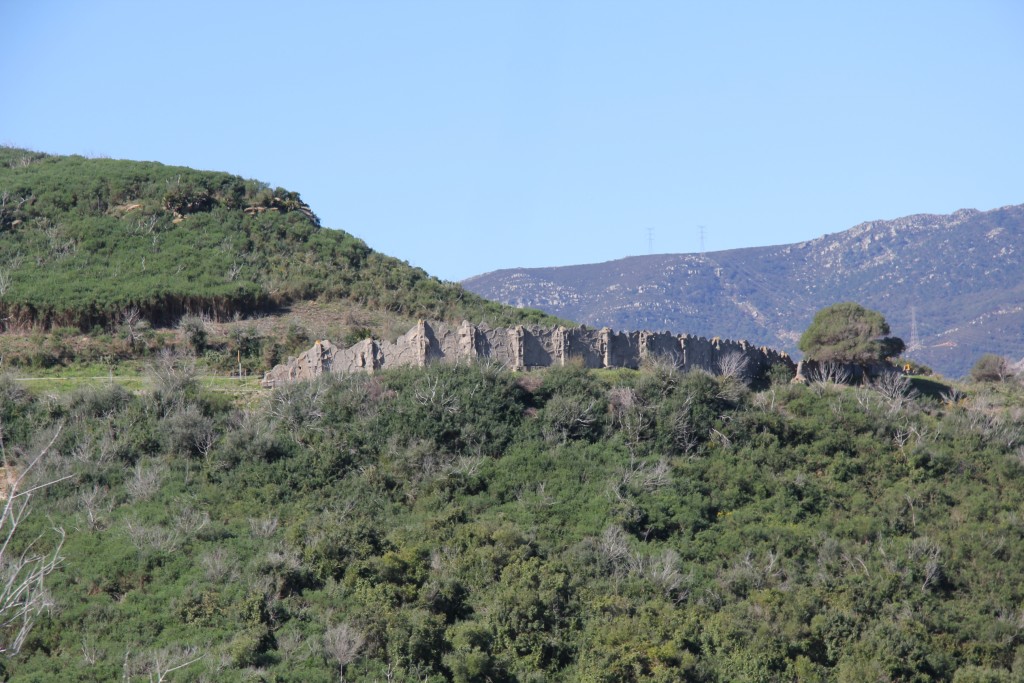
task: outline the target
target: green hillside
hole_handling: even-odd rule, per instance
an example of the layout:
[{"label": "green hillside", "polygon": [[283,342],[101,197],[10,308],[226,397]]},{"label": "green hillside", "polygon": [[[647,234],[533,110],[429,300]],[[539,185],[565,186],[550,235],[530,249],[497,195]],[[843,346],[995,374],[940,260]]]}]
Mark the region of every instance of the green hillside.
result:
[{"label": "green hillside", "polygon": [[442,282],[405,263],[373,251],[364,242],[344,232],[321,227],[318,219],[297,193],[224,173],[206,172],[154,163],[48,155],[0,146],[0,316],[9,330],[41,327],[109,328],[134,309],[153,325],[171,325],[187,312],[219,320],[274,310],[291,302],[311,299],[352,301],[371,309],[404,315],[456,321],[463,319],[503,324],[554,319],[538,312],[520,311],[485,301],[454,284]]},{"label": "green hillside", "polygon": [[[199,390],[185,367],[168,362],[155,370],[156,390],[135,396],[116,387],[81,391],[62,400],[36,397],[0,380],[0,409],[9,453],[21,465],[57,436],[34,481],[72,477],[39,491],[7,557],[52,551],[64,529],[63,562],[46,580],[52,606],[40,614],[17,656],[4,660],[12,681],[337,681],[394,681],[846,681],[1019,681],[1024,674],[1024,463],[1020,449],[1024,390],[1006,383],[927,399],[902,380],[872,387],[776,385],[754,393],[733,380],[655,366],[639,371],[587,371],[573,366],[520,375],[486,365],[435,366],[288,386],[241,410]],[[0,644],[9,645],[15,625],[7,626]]]},{"label": "green hillside", "polygon": [[[1016,379],[953,388],[894,375],[871,386],[773,384],[754,390],[736,381],[656,363],[637,371],[561,367],[520,374],[487,363],[443,365],[321,380],[270,391],[226,391],[208,371],[238,364],[254,373],[326,331],[344,336],[397,329],[418,317],[511,324],[542,319],[542,314],[494,305],[371,249],[349,234],[324,228],[297,194],[227,175],[147,163],[51,156],[0,147],[0,355],[7,366],[74,364],[112,368],[84,388],[32,393],[14,379],[0,375],[0,489],[9,504],[0,522],[0,679],[16,681],[173,681],[626,682],[895,681],[1004,682],[1024,680],[1024,389]],[[118,357],[149,372],[124,389],[112,370]],[[155,331],[137,323],[174,324],[187,314],[179,329]]]}]

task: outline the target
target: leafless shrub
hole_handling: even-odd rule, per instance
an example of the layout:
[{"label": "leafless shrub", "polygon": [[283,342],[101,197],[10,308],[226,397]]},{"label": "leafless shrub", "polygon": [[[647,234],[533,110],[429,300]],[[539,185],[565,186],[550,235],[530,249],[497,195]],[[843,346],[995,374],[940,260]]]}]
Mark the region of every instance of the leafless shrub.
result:
[{"label": "leafless shrub", "polygon": [[322,401],[331,380],[328,376],[320,376],[312,381],[292,384],[281,387],[274,392],[270,408],[271,417],[288,428],[294,439],[302,441],[307,433],[319,431],[320,423],[324,416]]},{"label": "leafless shrub", "polygon": [[913,388],[910,377],[901,374],[897,372],[884,372],[871,383],[871,387],[883,397],[888,405],[890,414],[897,413],[918,396],[917,390]]},{"label": "leafless shrub", "polygon": [[641,369],[648,371],[660,377],[664,380],[677,380],[682,373],[682,367],[680,359],[672,355],[666,354],[648,354],[642,358],[641,365]]},{"label": "leafless shrub", "polygon": [[671,468],[668,462],[665,458],[660,458],[656,464],[647,469],[641,482],[641,486],[645,491],[652,492],[667,486],[671,481]]},{"label": "leafless shrub", "polygon": [[549,443],[564,443],[570,439],[588,431],[596,420],[596,400],[590,399],[585,402],[577,398],[557,395],[547,402],[544,413],[545,417],[541,432]]},{"label": "leafless shrub", "polygon": [[684,577],[679,568],[680,559],[678,553],[671,549],[665,549],[659,556],[648,559],[644,572],[645,577],[653,584],[661,590],[665,596],[678,602],[686,597],[686,592],[681,592],[680,589],[684,581]]},{"label": "leafless shrub", "polygon": [[649,493],[659,490],[671,482],[671,468],[667,460],[663,458],[653,465],[642,462],[635,461],[622,470],[620,481],[616,487],[616,495],[621,499],[629,490],[641,491]]},{"label": "leafless shrub", "polygon": [[903,427],[897,427],[893,436],[893,441],[902,452],[910,436],[910,430]]},{"label": "leafless shrub", "polygon": [[179,502],[174,520],[175,529],[185,536],[191,536],[207,526],[210,522],[209,512],[199,510],[187,503]]},{"label": "leafless shrub", "polygon": [[34,624],[35,617],[41,612],[50,608],[52,603],[44,584],[45,578],[57,568],[63,559],[60,554],[65,536],[63,529],[53,528],[57,539],[51,551],[41,552],[38,547],[41,536],[30,543],[19,553],[14,552],[12,546],[19,527],[28,515],[33,494],[68,478],[64,477],[35,484],[28,483],[34,469],[49,453],[61,431],[59,427],[46,445],[41,448],[36,456],[24,464],[17,465],[9,460],[2,438],[0,438],[0,456],[3,462],[3,478],[0,496],[4,506],[0,514],[0,654],[12,656],[18,653]]},{"label": "leafless shrub", "polygon": [[852,377],[849,370],[845,365],[835,362],[827,361],[818,363],[807,371],[807,378],[816,389],[822,389],[839,385],[848,385]]},{"label": "leafless shrub", "polygon": [[152,215],[138,217],[134,222],[132,229],[133,234],[140,235],[152,235],[154,232],[159,219],[157,215]]},{"label": "leafless shrub", "polygon": [[908,553],[910,562],[919,566],[919,576],[921,580],[920,591],[926,591],[938,581],[941,576],[941,549],[939,545],[933,542],[925,535],[914,539],[911,543]]},{"label": "leafless shrub", "polygon": [[421,406],[430,406],[440,411],[455,414],[459,412],[460,408],[457,395],[447,383],[438,377],[428,377],[414,389],[414,398]]},{"label": "leafless shrub", "polygon": [[[736,594],[741,594],[748,590],[765,588],[778,585],[786,580],[787,574],[782,564],[780,555],[775,550],[767,550],[761,559],[757,559],[753,553],[748,551],[735,561],[730,568],[720,573],[719,579],[725,588]],[[818,564],[821,566],[821,557]]]},{"label": "leafless shrub", "polygon": [[204,570],[207,580],[216,583],[235,578],[235,562],[233,562],[228,551],[222,547],[217,547],[203,554],[200,558],[200,562]]},{"label": "leafless shrub", "polygon": [[921,446],[933,440],[933,433],[925,427],[911,424],[908,424],[908,428],[910,432],[915,438],[915,445]]},{"label": "leafless shrub", "polygon": [[628,536],[620,527],[613,525],[606,528],[598,542],[598,547],[601,553],[612,566],[616,570],[625,565],[630,555]]},{"label": "leafless shrub", "polygon": [[[54,222],[48,218],[43,217],[35,219],[34,224],[45,236],[47,240],[49,249],[49,254],[59,260],[76,252],[78,244],[74,238],[69,238],[63,226]],[[44,261],[46,257],[42,257]]]},{"label": "leafless shrub", "polygon": [[142,524],[136,521],[128,520],[125,527],[130,541],[136,549],[141,550],[151,549],[160,552],[172,552],[178,549],[181,533],[176,529],[169,529],[160,525],[151,526]]},{"label": "leafless shrub", "polygon": [[483,463],[484,459],[483,455],[476,455],[472,456],[460,455],[452,465],[452,471],[467,476],[475,476],[479,471],[479,469]]},{"label": "leafless shrub", "polygon": [[869,387],[861,385],[855,388],[852,393],[859,406],[867,412],[874,411],[881,401],[881,398],[878,392]]},{"label": "leafless shrub", "polygon": [[84,662],[88,665],[94,665],[105,657],[106,653],[97,646],[94,636],[83,636],[82,641],[82,657]]},{"label": "leafless shrub", "polygon": [[6,294],[10,287],[12,282],[9,270],[5,269],[0,269],[0,297]]},{"label": "leafless shrub", "polygon": [[306,659],[310,653],[302,653],[307,644],[304,638],[299,634],[294,631],[288,631],[277,635],[277,650],[284,655],[285,661],[297,661]]},{"label": "leafless shrub", "polygon": [[766,413],[772,413],[776,412],[776,400],[777,398],[776,389],[773,387],[753,394],[752,398],[752,402],[755,407]]},{"label": "leafless shrub", "polygon": [[682,405],[671,415],[669,428],[674,446],[683,454],[693,454],[700,442],[692,416],[692,407],[695,399],[693,393],[688,393]]},{"label": "leafless shrub", "polygon": [[365,643],[365,635],[345,622],[328,629],[324,636],[324,646],[327,652],[339,665],[340,682],[344,683],[344,668],[355,659]]},{"label": "leafless shrub", "polygon": [[249,525],[253,537],[265,539],[272,537],[277,530],[279,522],[276,516],[259,518],[249,518]]},{"label": "leafless shrub", "polygon": [[92,444],[85,441],[80,441],[71,448],[70,456],[73,461],[84,464],[91,462],[93,449]]},{"label": "leafless shrub", "polygon": [[638,402],[634,392],[630,389],[624,388],[617,388],[609,392],[609,398],[625,444],[630,454],[632,459],[639,457],[642,445],[650,436],[650,432],[653,422],[646,408]]},{"label": "leafless shrub", "polygon": [[126,651],[123,666],[123,679],[130,682],[134,677],[146,677],[150,683],[161,683],[168,680],[171,673],[185,668],[202,660],[207,655],[199,653],[199,647],[190,646],[186,647],[165,648],[143,652],[132,658],[130,649]]},{"label": "leafless shrub", "polygon": [[[27,450],[18,449],[18,458],[22,460],[24,452],[35,453],[45,453],[45,457],[39,458],[27,475],[24,485],[34,488],[39,484],[54,481],[62,481],[76,477],[73,469],[74,463],[72,456],[63,453],[50,445],[63,429],[63,425],[58,425],[54,427],[43,427],[34,434]],[[69,512],[74,509],[74,498],[69,496],[56,501],[57,505],[62,507]],[[41,495],[48,495],[49,485],[41,487],[38,491]],[[0,425],[0,438],[2,438],[2,425]]]},{"label": "leafless shrub", "polygon": [[158,354],[154,363],[149,366],[149,373],[150,379],[156,392],[168,410],[185,405],[197,384],[197,377],[194,356],[180,354],[168,349],[164,349]]},{"label": "leafless shrub", "polygon": [[134,348],[141,344],[143,340],[143,333],[148,327],[148,323],[145,322],[138,307],[134,306],[125,309],[121,312],[119,320],[120,326],[127,338],[130,345]]},{"label": "leafless shrub", "polygon": [[736,380],[745,381],[747,377],[747,372],[749,365],[749,359],[742,353],[736,351],[732,351],[722,355],[719,359],[717,363],[719,374],[723,377]]},{"label": "leafless shrub", "polygon": [[72,461],[81,465],[106,465],[113,461],[116,448],[116,440],[114,435],[108,427],[99,439],[97,444],[95,437],[88,437],[78,442],[71,448],[69,456]]},{"label": "leafless shrub", "polygon": [[749,390],[742,380],[732,377],[718,377],[717,380],[718,389],[717,394],[720,399],[730,403],[737,403]]},{"label": "leafless shrub", "polygon": [[107,488],[94,484],[91,489],[79,492],[79,501],[88,529],[92,531],[100,530],[105,527],[104,517],[112,511],[114,503],[109,498],[109,492]]},{"label": "leafless shrub", "polygon": [[302,559],[296,550],[282,547],[271,550],[266,553],[261,571],[262,575],[261,580],[267,580],[263,591],[269,612],[273,610],[273,602],[293,592],[290,582],[292,577],[300,571],[302,566]]},{"label": "leafless shrub", "polygon": [[131,470],[130,474],[125,482],[125,486],[129,494],[134,501],[146,500],[153,496],[159,489],[166,471],[166,466],[157,463],[145,464],[140,460]]}]

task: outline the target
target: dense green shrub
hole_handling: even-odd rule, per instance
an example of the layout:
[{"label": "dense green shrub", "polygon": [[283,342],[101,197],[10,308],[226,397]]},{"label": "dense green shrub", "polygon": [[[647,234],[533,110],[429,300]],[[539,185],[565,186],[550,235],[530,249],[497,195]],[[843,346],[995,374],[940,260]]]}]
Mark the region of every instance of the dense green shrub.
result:
[{"label": "dense green shrub", "polygon": [[801,337],[798,346],[807,359],[821,361],[855,362],[866,363],[883,361],[899,355],[904,349],[904,341],[895,337],[887,337],[890,331],[888,324],[880,313],[866,309],[855,303],[848,302],[831,305],[817,312],[811,324]]},{"label": "dense green shrub", "polygon": [[[34,508],[10,548],[19,555],[56,526],[67,532],[61,567],[46,580],[55,608],[40,616],[20,655],[4,662],[13,681],[144,679],[163,665],[185,680],[337,681],[341,660],[348,680],[506,681],[1015,680],[1021,670],[1017,606],[1024,602],[1024,549],[1019,514],[1024,502],[1017,416],[1024,398],[1014,383],[944,402],[916,396],[894,404],[879,388],[781,384],[753,393],[709,374],[665,368],[608,372],[571,367],[517,374],[484,364],[430,366],[292,385],[238,405],[212,399],[190,377],[188,359],[166,357],[150,393],[137,395],[112,387],[78,391],[65,398],[42,398],[0,378],[0,418],[10,453],[20,459],[63,425],[46,472],[71,472],[74,478],[32,498]],[[578,429],[580,404],[595,420]]]}]

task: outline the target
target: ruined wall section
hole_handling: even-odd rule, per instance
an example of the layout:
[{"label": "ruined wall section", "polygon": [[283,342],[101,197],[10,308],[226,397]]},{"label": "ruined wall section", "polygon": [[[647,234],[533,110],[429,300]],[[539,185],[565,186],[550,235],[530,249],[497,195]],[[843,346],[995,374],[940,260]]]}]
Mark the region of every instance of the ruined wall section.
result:
[{"label": "ruined wall section", "polygon": [[756,348],[743,341],[722,340],[658,332],[616,332],[609,328],[518,326],[510,328],[492,328],[463,322],[458,327],[421,321],[415,327],[394,342],[368,339],[347,349],[339,349],[328,341],[318,341],[311,349],[266,373],[262,385],[269,387],[313,378],[326,372],[342,373],[370,372],[393,367],[422,367],[435,362],[468,362],[484,359],[515,370],[527,370],[577,362],[588,368],[638,368],[649,360],[667,361],[684,370],[701,369],[714,374],[728,372],[748,378],[757,377],[775,363],[796,367],[787,354],[763,347]]}]

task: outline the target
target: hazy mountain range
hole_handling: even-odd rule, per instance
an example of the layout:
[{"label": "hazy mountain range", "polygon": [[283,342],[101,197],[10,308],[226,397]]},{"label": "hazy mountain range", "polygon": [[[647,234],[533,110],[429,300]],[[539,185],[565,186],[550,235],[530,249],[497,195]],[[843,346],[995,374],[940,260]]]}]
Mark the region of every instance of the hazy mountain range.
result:
[{"label": "hazy mountain range", "polygon": [[604,263],[560,267],[500,270],[470,278],[462,283],[469,290],[490,299],[518,306],[534,307],[587,325],[631,329],[667,330],[742,339],[796,353],[796,343],[818,308],[840,301],[854,301],[884,313],[895,335],[902,337],[911,348],[907,355],[950,377],[964,375],[983,352],[999,353],[1015,360],[1024,356],[1024,204],[984,212],[964,208],[950,215],[919,214],[893,220],[865,222],[847,230],[801,243],[696,254],[668,254],[631,257]]}]

